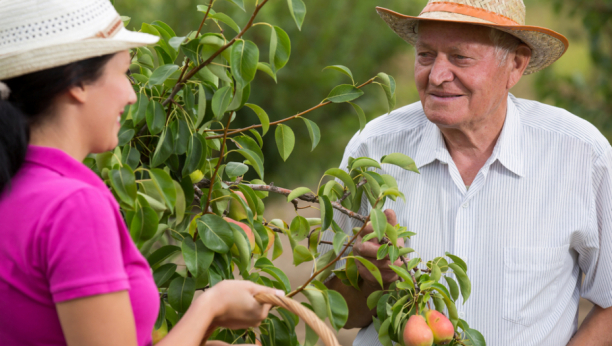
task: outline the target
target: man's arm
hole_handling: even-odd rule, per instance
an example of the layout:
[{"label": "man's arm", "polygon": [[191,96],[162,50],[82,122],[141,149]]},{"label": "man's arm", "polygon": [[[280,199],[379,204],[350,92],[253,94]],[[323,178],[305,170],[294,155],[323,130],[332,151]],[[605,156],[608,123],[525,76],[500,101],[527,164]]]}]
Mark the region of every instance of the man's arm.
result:
[{"label": "man's arm", "polygon": [[[375,316],[375,310],[370,310],[367,306],[367,298],[373,292],[382,289],[377,281],[373,276],[358,260],[356,264],[358,268],[360,276],[363,280],[360,286],[361,290],[358,290],[351,286],[344,285],[336,276],[326,283],[327,287],[337,291],[343,296],[347,303],[349,310],[349,316],[344,328],[347,329],[367,327],[372,321],[372,316]],[[380,246],[376,238],[366,242],[362,242],[362,238],[373,231],[371,224],[368,224],[357,238],[353,247],[353,251],[355,255],[365,258],[379,268],[382,278],[383,284],[387,287],[398,278],[397,274],[389,268],[390,262],[388,257],[381,260],[377,260],[377,252]],[[388,208],[385,212],[389,224],[394,225],[397,223],[396,218],[396,213]],[[398,246],[404,246],[403,239],[398,239]],[[402,262],[399,258],[394,264],[400,266]]]},{"label": "man's arm", "polygon": [[612,307],[605,309],[595,305],[592,309],[575,335],[568,344],[568,346],[608,346],[612,345],[612,339],[611,335],[612,327]]}]

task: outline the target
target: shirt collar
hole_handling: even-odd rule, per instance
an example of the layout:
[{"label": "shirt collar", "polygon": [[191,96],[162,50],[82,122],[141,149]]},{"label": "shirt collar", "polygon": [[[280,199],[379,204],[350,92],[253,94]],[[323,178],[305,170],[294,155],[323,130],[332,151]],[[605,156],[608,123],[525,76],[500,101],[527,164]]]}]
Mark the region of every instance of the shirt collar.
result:
[{"label": "shirt collar", "polygon": [[90,169],[82,163],[77,161],[66,153],[56,148],[29,145],[25,160],[26,162],[45,167],[56,172],[62,176],[78,180],[107,193],[109,192],[108,188],[102,180]]},{"label": "shirt collar", "polygon": [[[521,128],[520,117],[518,109],[514,103],[514,96],[510,94],[508,97],[506,117],[503,128],[492,154],[490,158],[485,165],[488,172],[488,166],[497,160],[507,169],[520,176],[524,176],[523,148],[521,141]],[[419,169],[424,166],[429,164],[437,160],[447,165],[452,159],[445,143],[442,133],[436,125],[428,121],[423,130],[423,139],[414,159]]]}]

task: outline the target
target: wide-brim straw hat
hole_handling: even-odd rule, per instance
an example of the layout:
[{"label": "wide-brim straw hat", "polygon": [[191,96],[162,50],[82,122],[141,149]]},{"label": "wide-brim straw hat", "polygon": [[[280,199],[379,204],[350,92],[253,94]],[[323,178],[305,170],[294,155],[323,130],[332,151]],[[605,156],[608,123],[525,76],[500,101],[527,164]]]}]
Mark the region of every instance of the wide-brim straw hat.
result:
[{"label": "wide-brim straw hat", "polygon": [[159,39],[157,36],[129,31],[124,28],[120,16],[108,0],[1,0],[0,5],[0,81],[18,76],[68,64],[77,61],[156,43]]},{"label": "wide-brim straw hat", "polygon": [[490,27],[506,32],[518,38],[532,49],[532,58],[524,74],[530,74],[538,71],[548,66],[560,58],[565,52],[569,45],[567,38],[552,30],[542,27],[525,25],[526,8],[522,0],[430,0],[419,16],[415,17],[401,14],[388,9],[377,7],[377,12],[389,26],[393,30],[406,41],[413,45],[417,42],[417,34],[415,28],[419,22],[423,20],[473,24]]}]

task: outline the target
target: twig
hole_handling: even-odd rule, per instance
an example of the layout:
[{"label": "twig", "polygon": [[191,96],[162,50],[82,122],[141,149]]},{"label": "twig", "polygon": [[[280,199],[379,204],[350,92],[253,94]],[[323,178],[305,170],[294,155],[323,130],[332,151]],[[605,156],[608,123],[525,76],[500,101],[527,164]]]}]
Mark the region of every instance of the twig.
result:
[{"label": "twig", "polygon": [[256,7],[248,23],[232,40],[228,42],[218,50],[214,53],[205,61],[201,64],[196,66],[185,75],[183,79],[179,79],[177,83],[173,88],[171,93],[166,100],[163,101],[162,105],[165,106],[168,104],[181,89],[184,82],[190,79],[200,70],[211,63],[215,58],[228,48],[232,46],[234,42],[242,37],[246,31],[252,27],[255,18],[261,9],[269,0],[263,0],[261,4]]},{"label": "twig", "polygon": [[[343,196],[336,202],[341,203],[350,195],[350,191],[348,189],[343,195]],[[367,183],[367,179],[363,179],[356,185],[355,190],[359,189],[359,188]]]},{"label": "twig", "polygon": [[[273,122],[269,123],[270,126],[280,124],[299,117],[304,115],[317,109],[332,103],[331,101],[326,101],[315,106],[307,110],[292,116]],[[248,130],[262,127],[261,123],[260,124],[252,125],[244,128],[235,130],[228,133],[228,135],[232,135],[243,132]],[[372,83],[377,77],[374,77],[357,87],[358,89]],[[221,138],[223,135],[212,136],[206,137],[206,139],[210,139]]]}]

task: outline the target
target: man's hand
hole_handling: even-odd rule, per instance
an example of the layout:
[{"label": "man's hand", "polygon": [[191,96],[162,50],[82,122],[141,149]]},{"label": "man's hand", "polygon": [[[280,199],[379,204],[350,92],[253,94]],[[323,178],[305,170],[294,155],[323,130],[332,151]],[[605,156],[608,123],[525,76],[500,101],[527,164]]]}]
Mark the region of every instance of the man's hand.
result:
[{"label": "man's hand", "polygon": [[[377,237],[365,242],[362,241],[363,237],[373,232],[373,227],[369,222],[356,240],[353,249],[354,254],[363,257],[371,262],[380,270],[384,286],[399,279],[398,278],[397,274],[389,268],[390,262],[389,258],[387,257],[381,260],[377,260],[377,252],[381,245],[379,243]],[[358,261],[356,261],[360,275],[368,285],[375,286],[379,286],[377,281],[365,266],[364,266]],[[388,223],[393,226],[397,225],[396,215],[394,211],[390,209],[384,210]],[[404,246],[404,239],[398,239],[397,242],[399,246]],[[401,259],[397,259],[394,265],[401,266]]]}]

